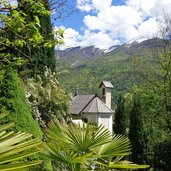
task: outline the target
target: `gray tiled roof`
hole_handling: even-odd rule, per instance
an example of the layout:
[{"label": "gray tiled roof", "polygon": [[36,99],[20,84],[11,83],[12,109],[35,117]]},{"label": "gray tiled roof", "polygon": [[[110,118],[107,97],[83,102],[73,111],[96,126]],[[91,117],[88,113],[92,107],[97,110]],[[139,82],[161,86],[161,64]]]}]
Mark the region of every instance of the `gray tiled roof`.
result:
[{"label": "gray tiled roof", "polygon": [[111,82],[109,81],[101,81],[100,85],[98,86],[101,87],[103,85],[108,88],[113,88],[113,86]]},{"label": "gray tiled roof", "polygon": [[109,108],[108,108],[104,102],[97,97],[95,97],[90,103],[83,111],[83,113],[101,113],[106,114],[113,113],[113,111]]},{"label": "gray tiled roof", "polygon": [[94,94],[90,95],[79,95],[75,96],[72,98],[72,102],[70,110],[71,115],[72,114],[76,114],[77,115],[81,113],[79,112],[83,112],[82,111],[91,101],[96,95]]}]

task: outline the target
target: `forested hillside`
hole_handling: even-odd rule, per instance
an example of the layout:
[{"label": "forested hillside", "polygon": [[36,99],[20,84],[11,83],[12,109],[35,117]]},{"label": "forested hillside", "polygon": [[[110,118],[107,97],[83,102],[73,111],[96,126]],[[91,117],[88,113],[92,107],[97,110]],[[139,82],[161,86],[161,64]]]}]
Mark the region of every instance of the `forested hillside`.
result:
[{"label": "forested hillside", "polygon": [[[153,39],[138,43],[126,44],[119,46],[115,49],[109,53],[105,53],[102,55],[97,54],[90,57],[88,59],[79,53],[75,53],[75,56],[71,55],[72,53],[72,48],[70,53],[66,53],[63,51],[64,56],[60,56],[61,52],[59,52],[58,65],[58,69],[66,72],[61,73],[60,80],[68,91],[74,92],[76,88],[81,93],[86,93],[90,92],[98,93],[98,85],[101,80],[110,80],[114,86],[113,97],[118,96],[118,94],[126,92],[131,89],[134,85],[138,85],[140,84],[151,75],[156,74],[155,68],[154,61],[152,57],[152,53],[153,49],[161,46],[161,40],[157,39]],[[151,73],[147,73],[149,69]],[[58,52],[55,54],[58,55]]]}]

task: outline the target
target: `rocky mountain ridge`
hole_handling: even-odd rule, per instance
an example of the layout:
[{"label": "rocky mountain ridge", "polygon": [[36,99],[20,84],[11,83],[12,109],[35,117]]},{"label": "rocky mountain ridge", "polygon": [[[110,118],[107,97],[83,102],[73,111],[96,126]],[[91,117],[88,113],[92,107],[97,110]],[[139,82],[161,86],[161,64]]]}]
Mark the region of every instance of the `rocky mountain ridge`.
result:
[{"label": "rocky mountain ridge", "polygon": [[78,47],[74,47],[68,48],[64,50],[58,50],[56,51],[57,57],[60,60],[62,58],[76,56],[74,55],[78,56],[79,55],[83,57],[84,58],[91,58],[95,56],[103,56],[105,54],[103,50],[100,49],[95,47],[96,46],[90,46],[86,47],[76,46]]},{"label": "rocky mountain ridge", "polygon": [[121,45],[115,45],[108,48],[109,49],[102,50],[94,46],[83,47],[77,46],[79,47],[74,47],[63,50],[57,50],[56,52],[56,56],[59,64],[62,63],[68,64],[72,67],[79,66],[84,64],[93,59],[98,58],[103,58],[108,55],[117,54],[125,54],[129,56],[136,55],[141,55],[145,52],[152,49],[152,48],[156,48],[160,47],[163,43],[161,39],[155,38],[153,39],[151,39],[140,42],[135,41],[130,43],[126,43]]}]

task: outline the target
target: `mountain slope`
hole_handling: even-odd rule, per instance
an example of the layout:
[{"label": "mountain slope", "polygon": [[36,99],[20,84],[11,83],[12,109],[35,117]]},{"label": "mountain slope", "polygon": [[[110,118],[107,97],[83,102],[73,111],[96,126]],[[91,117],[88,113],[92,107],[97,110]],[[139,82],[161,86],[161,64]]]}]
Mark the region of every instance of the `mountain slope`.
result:
[{"label": "mountain slope", "polygon": [[78,47],[69,48],[65,50],[60,50],[56,51],[56,55],[59,63],[63,63],[67,64],[72,67],[81,65],[87,62],[87,61],[92,59],[96,57],[100,57],[104,55],[105,53],[101,50],[98,48],[93,47],[95,46],[83,47],[78,46]]},{"label": "mountain slope", "polygon": [[[101,80],[108,80],[112,82],[114,86],[113,96],[117,96],[117,94],[125,92],[135,85],[139,84],[152,75],[149,74],[155,75],[155,68],[153,73],[154,64],[151,57],[151,50],[154,48],[159,48],[161,45],[160,39],[153,39],[138,43],[126,44],[118,46],[108,53],[104,53],[99,56],[94,55],[94,56],[86,58],[79,53],[74,55],[65,56],[59,60],[58,67],[59,71],[66,69],[65,70],[69,71],[64,73],[60,76],[60,80],[63,84],[67,90],[74,93],[75,89],[78,89],[80,93],[95,93],[99,94],[98,84],[99,84]],[[76,59],[82,61],[76,65],[72,66],[71,63]]]}]

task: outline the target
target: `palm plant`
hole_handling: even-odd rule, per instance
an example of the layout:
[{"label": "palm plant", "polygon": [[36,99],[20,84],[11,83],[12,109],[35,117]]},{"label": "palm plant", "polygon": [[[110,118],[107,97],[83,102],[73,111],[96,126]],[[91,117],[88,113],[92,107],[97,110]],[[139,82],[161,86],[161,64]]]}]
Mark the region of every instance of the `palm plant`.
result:
[{"label": "palm plant", "polygon": [[72,124],[68,125],[65,123],[61,123],[57,120],[54,120],[49,126],[46,132],[46,141],[44,144],[44,149],[43,153],[46,157],[51,159],[54,170],[63,171],[69,171],[92,170],[110,170],[118,168],[123,169],[147,168],[147,165],[141,165],[133,164],[130,162],[122,160],[124,156],[128,156],[131,149],[129,139],[121,135],[112,136],[110,132],[102,126],[96,127],[88,123],[87,125],[83,124],[82,126],[78,125],[78,126]]},{"label": "palm plant", "polygon": [[[16,170],[16,171],[32,166],[42,163],[41,162],[40,160],[32,161],[27,161],[25,162],[22,160],[29,156],[36,154],[41,150],[37,148],[41,143],[41,141],[35,138],[33,139],[31,134],[18,132],[19,133],[14,133],[13,131],[9,132],[7,132],[8,129],[14,126],[14,124],[12,123],[8,123],[10,124],[7,124],[0,126],[0,171],[5,171]],[[0,119],[7,115],[5,114],[1,114],[0,117]]]}]

